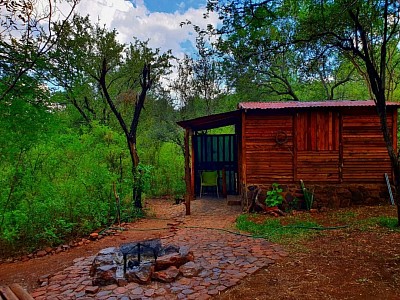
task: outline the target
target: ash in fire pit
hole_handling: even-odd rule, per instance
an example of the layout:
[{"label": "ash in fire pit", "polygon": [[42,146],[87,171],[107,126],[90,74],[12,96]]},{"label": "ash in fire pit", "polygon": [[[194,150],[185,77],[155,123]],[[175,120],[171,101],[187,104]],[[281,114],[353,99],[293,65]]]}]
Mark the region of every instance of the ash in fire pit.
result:
[{"label": "ash in fire pit", "polygon": [[123,256],[123,261],[124,269],[123,267],[124,274],[126,274],[127,268],[132,269],[141,265],[141,261],[145,262],[149,262],[149,258],[154,259],[154,263],[156,263],[157,258],[162,250],[161,241],[158,239],[155,240],[152,240],[134,243],[129,243],[121,245],[119,249]]},{"label": "ash in fire pit", "polygon": [[[122,285],[128,282],[147,283],[154,279],[165,282],[171,282],[179,276],[183,274],[196,274],[200,272],[201,267],[193,263],[193,253],[186,247],[179,247],[172,245],[163,247],[159,239],[154,239],[139,242],[123,244],[118,248],[114,247],[104,249],[99,252],[92,263],[90,274],[93,278],[93,284],[102,286],[113,284],[118,284]],[[192,269],[192,272],[187,272],[188,267]]]}]

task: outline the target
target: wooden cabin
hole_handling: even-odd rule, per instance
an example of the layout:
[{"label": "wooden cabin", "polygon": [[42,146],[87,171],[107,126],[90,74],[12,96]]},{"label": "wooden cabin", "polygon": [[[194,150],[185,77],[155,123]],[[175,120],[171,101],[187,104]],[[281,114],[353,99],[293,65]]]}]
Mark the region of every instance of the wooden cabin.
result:
[{"label": "wooden cabin", "polygon": [[[186,129],[187,151],[186,165],[188,190],[191,198],[197,194],[199,182],[199,170],[218,170],[224,173],[224,182],[227,194],[239,194],[241,189],[249,185],[259,185],[267,189],[273,183],[285,185],[287,190],[295,190],[301,178],[308,186],[313,186],[315,194],[321,205],[332,206],[344,206],[354,203],[373,203],[385,196],[385,172],[392,178],[392,167],[380,128],[380,122],[373,100],[363,101],[281,102],[246,102],[238,104],[238,110],[179,122],[180,126]],[[387,103],[387,121],[392,135],[393,145],[397,148],[397,110],[400,103]],[[232,125],[236,128],[234,134],[221,136],[204,134],[208,129]]]}]

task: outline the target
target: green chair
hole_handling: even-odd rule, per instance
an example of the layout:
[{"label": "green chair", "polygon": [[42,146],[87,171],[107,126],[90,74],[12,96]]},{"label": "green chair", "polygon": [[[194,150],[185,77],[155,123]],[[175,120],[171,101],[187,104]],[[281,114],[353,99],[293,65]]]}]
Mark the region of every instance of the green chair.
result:
[{"label": "green chair", "polygon": [[200,197],[201,199],[203,187],[216,187],[217,195],[218,199],[219,198],[218,185],[218,171],[201,171],[200,177],[201,177]]}]

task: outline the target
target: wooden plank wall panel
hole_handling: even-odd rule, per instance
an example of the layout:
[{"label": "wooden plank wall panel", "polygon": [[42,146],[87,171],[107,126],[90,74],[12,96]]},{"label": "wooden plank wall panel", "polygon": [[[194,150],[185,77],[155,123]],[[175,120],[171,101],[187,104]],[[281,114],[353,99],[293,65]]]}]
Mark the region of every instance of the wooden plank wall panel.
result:
[{"label": "wooden plank wall panel", "polygon": [[339,116],[338,112],[331,112],[312,110],[314,111],[305,111],[298,113],[297,120],[297,145],[298,149],[297,154],[297,179],[301,179],[314,182],[339,182]]},{"label": "wooden plank wall panel", "polygon": [[[267,115],[263,116],[259,115],[249,115],[246,115],[246,122],[244,131],[245,141],[246,177],[247,184],[264,184],[276,182],[289,182],[293,181],[293,115]],[[277,143],[277,134],[278,136],[278,141],[285,141],[281,144]]]},{"label": "wooden plank wall panel", "polygon": [[297,123],[297,131],[298,129],[297,142],[298,150],[301,151],[306,150],[310,151],[329,150],[339,150],[339,119],[338,112],[314,111],[306,111],[298,114]]},{"label": "wooden plank wall panel", "polygon": [[337,182],[339,179],[339,158],[338,151],[298,151],[297,156],[298,160],[297,161],[298,170],[297,175],[298,179],[310,182]]},{"label": "wooden plank wall panel", "polygon": [[[381,131],[379,117],[371,109],[371,113],[352,111],[348,111],[343,114],[343,182],[376,182],[383,181],[384,173],[391,174],[391,165]],[[388,125],[391,131],[393,127],[393,119],[388,111]]]}]

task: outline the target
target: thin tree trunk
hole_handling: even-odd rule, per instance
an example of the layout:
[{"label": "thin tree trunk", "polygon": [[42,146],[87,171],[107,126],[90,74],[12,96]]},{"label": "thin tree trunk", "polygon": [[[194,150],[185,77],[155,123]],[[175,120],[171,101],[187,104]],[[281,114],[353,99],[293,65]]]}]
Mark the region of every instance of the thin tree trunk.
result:
[{"label": "thin tree trunk", "polygon": [[139,161],[139,157],[137,152],[136,143],[136,138],[134,137],[129,137],[127,138],[132,164],[132,171],[133,181],[132,191],[133,197],[134,207],[141,209],[143,207],[141,199],[142,199],[142,191],[141,184],[136,181],[141,181],[141,177],[140,170],[138,170]]},{"label": "thin tree trunk", "polygon": [[147,92],[151,87],[153,80],[150,76],[150,64],[146,64],[143,68],[140,84],[141,86],[141,92],[139,95],[135,104],[134,113],[130,127],[128,128],[121,114],[117,109],[108,91],[106,81],[106,77],[108,70],[107,65],[107,61],[104,57],[102,64],[102,67],[100,77],[96,80],[98,80],[102,89],[105,98],[111,110],[116,117],[127,139],[127,145],[129,149],[132,163],[132,175],[133,177],[132,188],[134,207],[141,209],[142,207],[142,175],[140,170],[138,170],[139,162],[139,158],[136,146],[137,129],[141,112],[144,106],[144,101],[145,101]]}]

